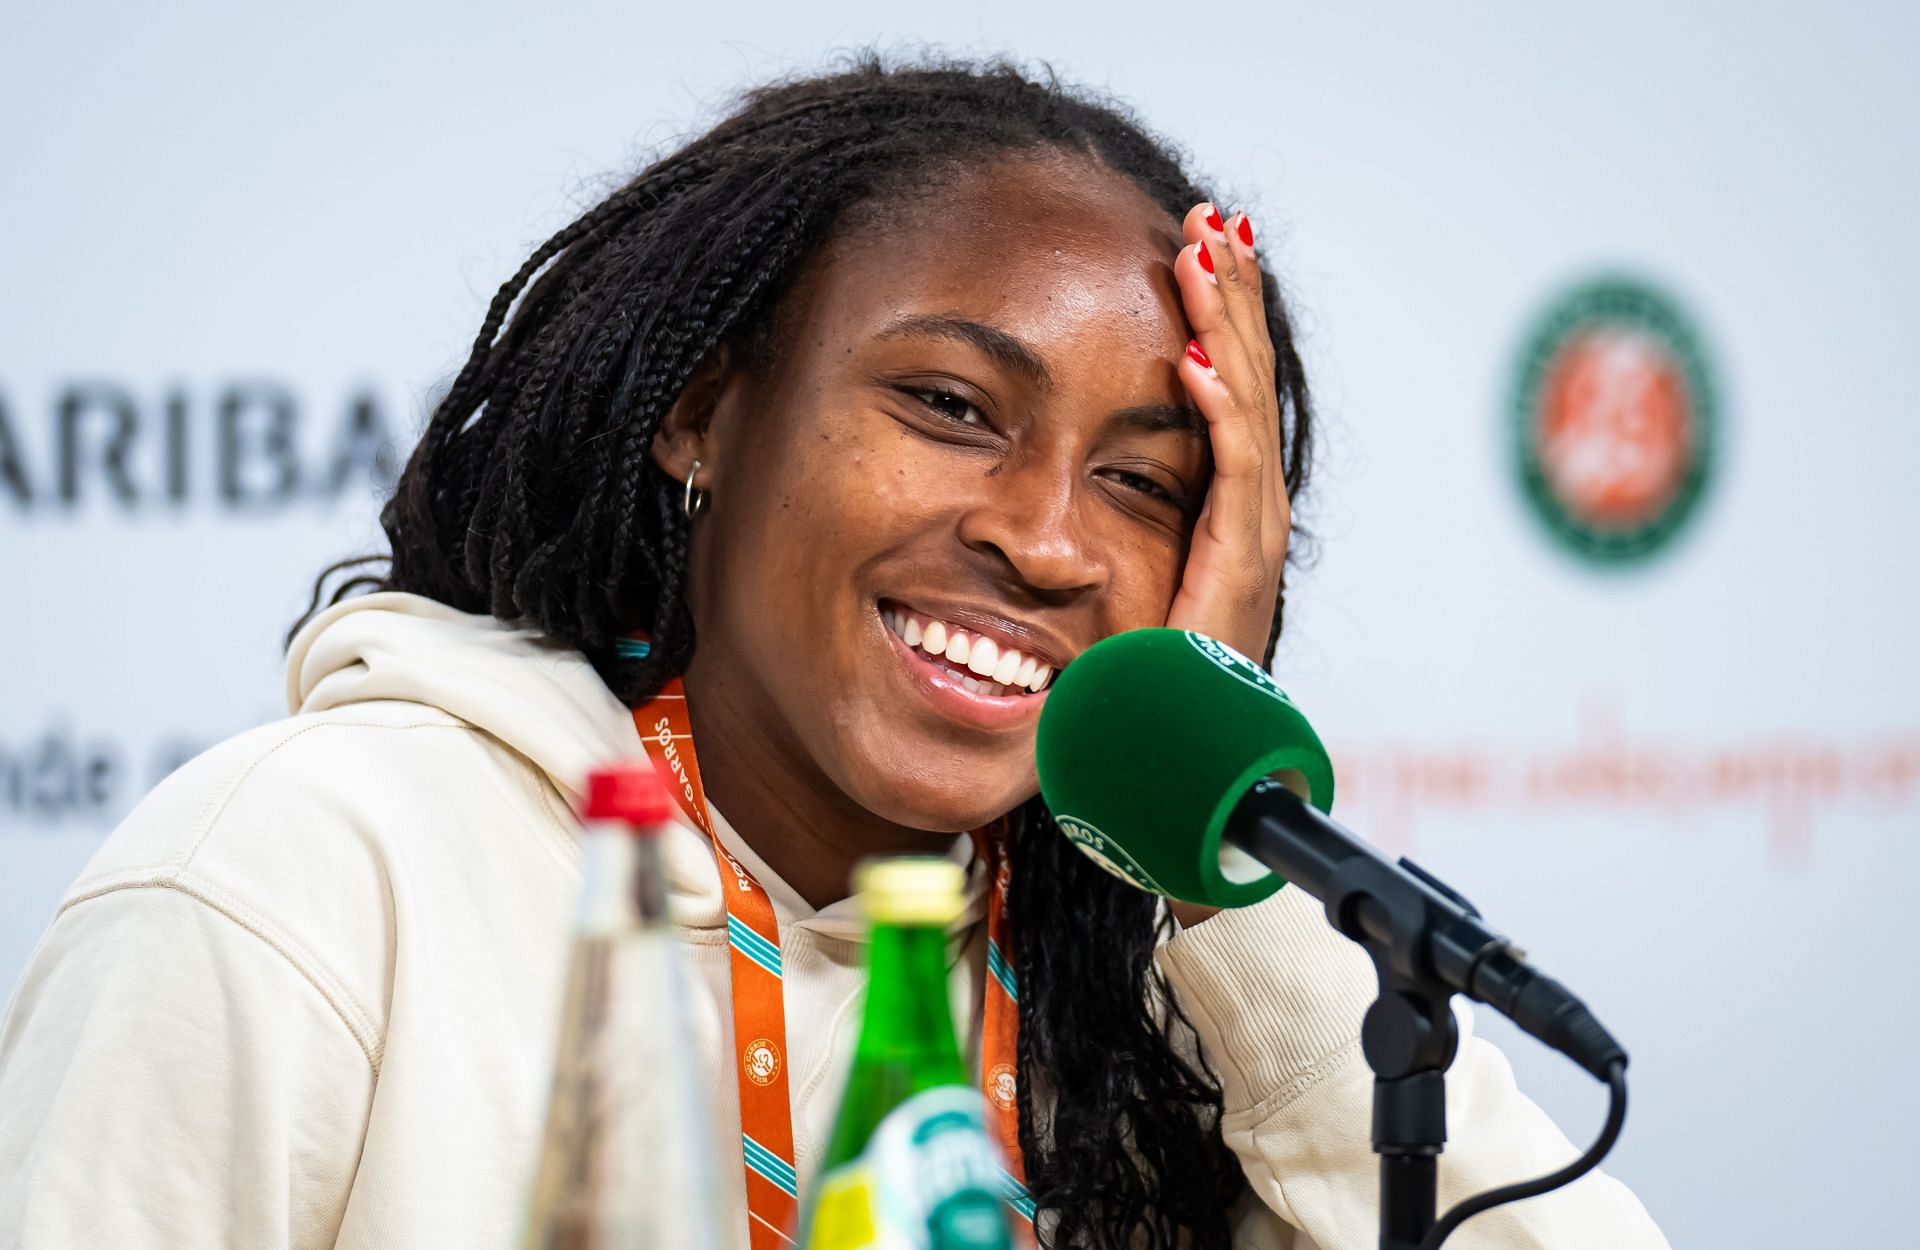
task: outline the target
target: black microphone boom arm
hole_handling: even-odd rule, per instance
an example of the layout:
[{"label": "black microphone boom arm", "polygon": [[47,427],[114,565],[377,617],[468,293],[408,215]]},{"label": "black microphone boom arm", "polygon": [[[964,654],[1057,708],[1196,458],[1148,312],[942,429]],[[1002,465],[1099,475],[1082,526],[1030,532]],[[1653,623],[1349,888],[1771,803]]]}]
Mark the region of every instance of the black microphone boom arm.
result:
[{"label": "black microphone boom arm", "polygon": [[1333,927],[1366,949],[1376,966],[1381,991],[1362,1024],[1362,1051],[1376,1077],[1371,1138],[1381,1166],[1381,1242],[1382,1250],[1420,1250],[1436,1232],[1437,1160],[1446,1140],[1444,1074],[1458,1047],[1458,1030],[1449,1001],[1455,992],[1489,1004],[1529,1033],[1617,1088],[1627,1055],[1572,992],[1530,968],[1518,948],[1482,921],[1476,908],[1458,893],[1407,859],[1392,863],[1275,778],[1257,782],[1238,802],[1224,826],[1223,838],[1322,902]]},{"label": "black microphone boom arm", "polygon": [[1405,981],[1428,981],[1494,1007],[1525,1031],[1604,1081],[1611,1063],[1626,1060],[1625,1052],[1573,993],[1527,965],[1523,951],[1482,921],[1478,910],[1460,894],[1409,860],[1388,861],[1367,843],[1307,803],[1280,780],[1257,782],[1234,808],[1223,837],[1323,903],[1333,927],[1366,948],[1384,970]]}]

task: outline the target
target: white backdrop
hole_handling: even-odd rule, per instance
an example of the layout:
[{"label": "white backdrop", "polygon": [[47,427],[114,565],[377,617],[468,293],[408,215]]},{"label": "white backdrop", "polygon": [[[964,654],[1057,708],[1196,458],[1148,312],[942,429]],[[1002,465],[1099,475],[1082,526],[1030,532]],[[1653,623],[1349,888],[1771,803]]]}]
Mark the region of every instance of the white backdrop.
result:
[{"label": "white backdrop", "polygon": [[[1342,768],[1340,815],[1455,882],[1596,1006],[1633,1051],[1633,1111],[1611,1167],[1640,1192],[1677,1246],[1907,1245],[1895,1221],[1920,1094],[1903,1070],[1920,1017],[1899,912],[1920,861],[1920,661],[1912,644],[1920,437],[1907,352],[1920,267],[1914,12],[1887,6],[1597,4],[1575,7],[1243,5],[1204,10],[986,3],[914,15],[893,4],[837,0],[826,18],[763,2],[695,12],[658,6],[333,6],[325,20],[258,7],[10,5],[0,34],[0,976],[11,983],[61,891],[108,828],[184,752],[280,713],[279,640],[323,562],[373,547],[378,432],[408,440],[426,394],[464,354],[488,296],[531,247],[656,148],[701,127],[735,87],[863,45],[1013,52],[1128,98],[1251,211],[1298,304],[1328,434],[1307,520],[1321,533],[1321,562],[1299,582],[1277,675],[1315,717]],[[1700,513],[1668,554],[1632,570],[1597,570],[1560,553],[1521,502],[1500,436],[1514,358],[1543,301],[1569,281],[1622,268],[1670,292],[1701,327],[1721,399],[1721,451]],[[1579,1140],[1597,1126],[1603,1098],[1583,1076],[1491,1022],[1530,1089]]]}]

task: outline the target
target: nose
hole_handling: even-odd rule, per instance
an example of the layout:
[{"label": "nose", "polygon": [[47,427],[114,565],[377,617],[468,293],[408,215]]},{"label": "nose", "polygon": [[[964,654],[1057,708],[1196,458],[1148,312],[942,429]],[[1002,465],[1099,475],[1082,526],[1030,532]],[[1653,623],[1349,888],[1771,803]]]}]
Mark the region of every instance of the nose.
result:
[{"label": "nose", "polygon": [[1072,597],[1098,588],[1106,579],[1106,568],[1089,541],[1074,466],[1062,461],[1009,459],[980,479],[980,487],[961,514],[958,537],[971,550],[987,555],[1001,565],[1008,579],[1038,597],[1053,600]]}]

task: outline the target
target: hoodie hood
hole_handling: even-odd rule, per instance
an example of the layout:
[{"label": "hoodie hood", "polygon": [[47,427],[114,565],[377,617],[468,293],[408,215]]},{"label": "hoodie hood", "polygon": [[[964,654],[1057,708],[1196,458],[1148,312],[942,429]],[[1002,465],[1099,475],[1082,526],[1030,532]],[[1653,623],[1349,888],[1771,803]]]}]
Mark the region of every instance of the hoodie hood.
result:
[{"label": "hoodie hood", "polygon": [[[571,806],[578,806],[587,772],[605,762],[645,754],[631,712],[609,689],[584,656],[531,628],[514,626],[487,615],[465,613],[429,598],[405,592],[383,592],[348,599],[315,616],[298,632],[288,651],[286,681],[289,713],[314,714],[361,702],[395,700],[436,707],[499,740],[537,767]],[[682,820],[666,843],[666,863],[677,921],[692,927],[716,927],[725,921],[724,895],[713,853],[705,836]],[[814,910],[767,867],[717,810],[710,809],[722,846],[750,870],[772,898],[780,920],[843,939],[864,940],[866,929],[851,898]],[[984,870],[971,873],[967,924],[979,916],[986,884]],[[954,857],[965,864],[972,856],[964,836],[955,845]]]},{"label": "hoodie hood", "polygon": [[604,761],[635,756],[643,751],[630,713],[578,651],[548,641],[537,630],[515,627],[488,616],[464,613],[426,597],[403,592],[385,592],[349,599],[316,616],[299,631],[288,652],[287,701],[290,714],[318,713],[362,701],[397,700],[437,707],[489,734],[535,763],[570,802],[578,804],[587,771]]}]

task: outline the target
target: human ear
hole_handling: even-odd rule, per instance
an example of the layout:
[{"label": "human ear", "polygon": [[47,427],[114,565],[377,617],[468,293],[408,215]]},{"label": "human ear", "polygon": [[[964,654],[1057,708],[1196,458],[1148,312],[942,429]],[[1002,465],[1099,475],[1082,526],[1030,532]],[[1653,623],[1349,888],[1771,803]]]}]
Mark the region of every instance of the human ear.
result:
[{"label": "human ear", "polygon": [[662,419],[648,450],[655,464],[672,480],[685,481],[699,463],[701,479],[707,479],[720,460],[720,450],[713,431],[715,414],[725,398],[734,377],[733,354],[728,345],[722,343],[697,366]]}]

